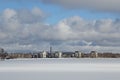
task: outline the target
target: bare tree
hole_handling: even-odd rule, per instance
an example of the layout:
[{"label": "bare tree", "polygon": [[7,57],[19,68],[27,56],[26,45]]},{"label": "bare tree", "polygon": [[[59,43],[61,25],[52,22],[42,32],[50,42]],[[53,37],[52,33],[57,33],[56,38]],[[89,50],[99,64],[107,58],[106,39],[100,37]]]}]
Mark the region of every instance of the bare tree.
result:
[{"label": "bare tree", "polygon": [[7,54],[7,51],[6,53],[2,47],[0,50],[0,59],[3,60],[6,58]]}]

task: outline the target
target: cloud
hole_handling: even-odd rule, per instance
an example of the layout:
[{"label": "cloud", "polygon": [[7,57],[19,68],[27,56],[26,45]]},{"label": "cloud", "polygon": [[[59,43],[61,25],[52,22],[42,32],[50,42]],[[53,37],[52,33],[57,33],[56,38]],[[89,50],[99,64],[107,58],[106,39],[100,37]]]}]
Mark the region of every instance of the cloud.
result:
[{"label": "cloud", "polygon": [[[35,25],[39,26],[43,25],[43,26],[45,25],[41,23],[44,21],[45,17],[44,11],[43,13],[42,10],[38,8],[34,7],[36,8],[34,8],[30,11],[31,10],[16,10],[8,8],[6,9],[2,12],[1,11],[0,18],[0,25],[1,23],[0,27],[1,31],[0,29],[1,36],[0,39],[4,38],[6,40],[0,41],[3,42],[10,42],[8,41],[13,42],[14,42],[20,39],[25,39],[32,35],[32,32],[34,29]],[[32,28],[30,32],[30,27],[33,27],[33,29],[32,31]],[[9,41],[8,40],[9,38]]]},{"label": "cloud", "polygon": [[50,25],[50,24],[44,22],[45,18],[46,20],[45,12],[44,12],[39,8],[36,7],[31,10],[23,9],[25,10],[17,10],[8,8],[1,12],[0,15],[0,46],[4,48],[9,51],[32,51],[49,50],[49,46],[51,45],[53,46],[55,50],[68,51],[81,50],[87,52],[92,51],[90,50],[105,51],[119,52],[120,40],[120,20],[118,19],[114,20],[110,19],[106,19],[92,20],[91,21],[83,19],[83,18],[79,16],[75,16],[68,18],[66,18],[60,21],[54,25]]},{"label": "cloud", "polygon": [[109,12],[116,13],[120,13],[120,7],[119,9],[120,5],[119,6],[120,2],[119,0],[41,0],[44,2],[50,4],[56,4],[66,8],[79,9],[84,9],[88,10],[92,11],[90,10],[94,11],[98,11]]},{"label": "cloud", "polygon": [[2,2],[0,3],[4,3],[9,2],[7,3],[11,2],[22,3],[26,3],[26,4],[30,2],[35,3],[36,3],[40,2],[41,4],[41,2],[49,4],[53,4],[61,6],[65,8],[74,9],[88,10],[91,11],[97,11],[102,12],[100,11],[105,12],[115,13],[119,14],[120,12],[120,7],[119,9],[120,5],[119,6],[120,2],[119,0],[1,0]]}]

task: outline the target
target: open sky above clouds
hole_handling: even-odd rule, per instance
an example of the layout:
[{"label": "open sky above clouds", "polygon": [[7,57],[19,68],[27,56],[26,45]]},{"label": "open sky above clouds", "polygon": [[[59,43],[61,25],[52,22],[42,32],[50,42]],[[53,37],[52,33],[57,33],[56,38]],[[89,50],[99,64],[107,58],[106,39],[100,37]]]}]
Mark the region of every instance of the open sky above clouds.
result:
[{"label": "open sky above clouds", "polygon": [[120,1],[118,0],[68,0],[0,0],[0,47],[4,48],[7,51],[34,51],[49,50],[49,47],[52,46],[54,50],[63,51],[74,51],[79,50],[83,52],[90,52],[91,50],[95,50],[101,52],[120,52]]}]

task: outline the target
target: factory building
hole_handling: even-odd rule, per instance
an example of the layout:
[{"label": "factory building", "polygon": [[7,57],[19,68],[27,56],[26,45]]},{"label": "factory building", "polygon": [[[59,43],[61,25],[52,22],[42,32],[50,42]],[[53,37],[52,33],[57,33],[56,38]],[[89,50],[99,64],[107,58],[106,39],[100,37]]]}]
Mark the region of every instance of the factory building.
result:
[{"label": "factory building", "polygon": [[62,52],[55,52],[54,54],[54,58],[62,58]]},{"label": "factory building", "polygon": [[98,53],[95,51],[91,51],[90,53],[90,57],[93,58],[98,58]]},{"label": "factory building", "polygon": [[81,58],[82,57],[82,53],[79,51],[75,51],[75,55],[73,55],[77,58]]},{"label": "factory building", "polygon": [[47,53],[48,52],[45,51],[41,52],[41,58],[47,58]]}]

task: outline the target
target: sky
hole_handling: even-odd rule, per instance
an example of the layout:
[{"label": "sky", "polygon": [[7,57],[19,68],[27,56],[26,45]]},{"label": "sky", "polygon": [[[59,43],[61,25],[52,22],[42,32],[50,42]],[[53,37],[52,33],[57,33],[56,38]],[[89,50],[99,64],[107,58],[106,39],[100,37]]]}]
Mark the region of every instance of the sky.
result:
[{"label": "sky", "polygon": [[44,50],[49,51],[49,47],[52,46],[54,51],[76,51],[89,52],[94,50],[100,52],[120,52],[120,7],[120,1],[118,0],[65,0],[0,0],[0,47],[5,49],[6,51],[11,52],[15,52],[22,51],[20,52],[35,51],[42,51]]}]

